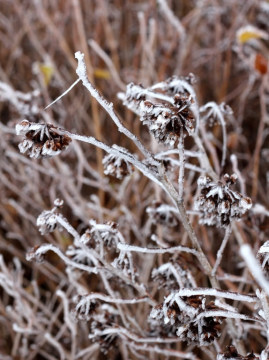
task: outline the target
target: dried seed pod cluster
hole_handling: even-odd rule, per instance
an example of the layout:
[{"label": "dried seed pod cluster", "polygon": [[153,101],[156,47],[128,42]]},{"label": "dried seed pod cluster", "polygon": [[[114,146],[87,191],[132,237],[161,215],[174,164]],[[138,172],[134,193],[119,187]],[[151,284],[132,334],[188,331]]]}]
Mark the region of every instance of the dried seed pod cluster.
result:
[{"label": "dried seed pod cluster", "polygon": [[154,269],[151,274],[153,280],[159,284],[159,289],[166,289],[169,291],[174,291],[180,288],[186,287],[190,288],[196,285],[191,273],[186,265],[184,261],[182,256],[178,256],[177,259],[169,261]]},{"label": "dried seed pod cluster", "polygon": [[236,182],[237,178],[234,174],[230,176],[226,173],[222,181],[215,182],[205,175],[198,178],[198,185],[201,189],[201,194],[194,204],[194,209],[199,212],[200,220],[198,221],[202,224],[221,227],[226,227],[234,220],[238,221],[245,212],[251,208],[252,202],[250,198],[244,196],[238,192],[230,189],[230,186]]},{"label": "dried seed pod cluster", "polygon": [[59,154],[68,147],[71,141],[71,138],[65,134],[61,134],[59,128],[58,128],[51,124],[45,124],[31,123],[27,120],[23,120],[23,121],[16,125],[16,131],[17,135],[22,135],[26,138],[19,144],[19,149],[21,153],[29,153],[29,156],[33,158],[42,158],[55,156]]},{"label": "dried seed pod cluster", "polygon": [[152,206],[147,208],[146,211],[149,215],[153,222],[153,223],[172,228],[178,225],[178,221],[177,218],[172,210],[171,206],[166,205],[159,202],[155,202]]},{"label": "dried seed pod cluster", "polygon": [[114,177],[120,180],[121,180],[128,175],[132,173],[134,169],[132,165],[124,159],[120,157],[116,157],[115,155],[108,154],[108,155],[104,157],[103,162],[104,170],[104,174],[107,175]]},{"label": "dried seed pod cluster", "polygon": [[253,352],[245,356],[239,354],[235,347],[233,346],[227,346],[226,352],[222,353],[219,353],[217,356],[217,360],[252,360],[259,359],[259,357],[255,356],[253,353]]},{"label": "dried seed pod cluster", "polygon": [[140,85],[136,85],[132,83],[127,86],[126,94],[123,96],[125,105],[130,109],[139,114],[142,122],[147,126],[158,142],[163,143],[170,146],[174,146],[182,131],[185,135],[189,135],[193,134],[195,126],[195,118],[193,110],[195,101],[193,91],[191,86],[188,82],[189,78],[181,79],[176,77],[172,77],[166,81],[155,85],[150,88],[145,88]]},{"label": "dried seed pod cluster", "polygon": [[200,296],[180,297],[176,296],[176,293],[171,293],[165,300],[163,304],[159,305],[152,310],[150,317],[163,322],[164,326],[170,324],[170,328],[169,335],[177,335],[182,340],[192,344],[194,343],[203,346],[208,345],[220,337],[222,319],[218,316],[212,316],[213,312],[218,310],[213,301],[206,304],[206,299]]},{"label": "dried seed pod cluster", "polygon": [[42,235],[44,235],[50,232],[52,232],[58,227],[60,231],[61,230],[62,230],[61,226],[59,226],[57,216],[61,216],[62,215],[57,215],[56,211],[63,207],[64,201],[61,199],[57,198],[54,202],[54,206],[51,210],[45,211],[42,212],[38,217],[36,223]]},{"label": "dried seed pod cluster", "polygon": [[100,307],[100,312],[93,315],[90,327],[91,327],[91,333],[94,334],[89,337],[94,343],[98,343],[100,347],[100,351],[106,355],[111,354],[112,351],[117,351],[118,343],[118,336],[115,332],[108,335],[106,334],[101,334],[108,328],[116,328],[118,325],[118,314],[116,310],[111,306],[105,304]]},{"label": "dried seed pod cluster", "polygon": [[91,331],[90,339],[96,343],[99,343],[101,352],[105,354],[110,350],[116,348],[117,342],[117,334],[110,334],[108,335],[102,334],[105,330],[105,329],[118,326],[118,314],[117,310],[113,307],[107,304],[100,304],[96,299],[91,299],[90,300],[91,296],[81,296],[76,306],[74,313],[75,317],[80,320],[88,321],[90,325]]},{"label": "dried seed pod cluster", "polygon": [[48,232],[53,232],[57,227],[58,224],[57,219],[57,215],[51,210],[47,211],[43,211],[38,217],[36,223],[39,228],[40,233],[43,235],[50,233]]}]

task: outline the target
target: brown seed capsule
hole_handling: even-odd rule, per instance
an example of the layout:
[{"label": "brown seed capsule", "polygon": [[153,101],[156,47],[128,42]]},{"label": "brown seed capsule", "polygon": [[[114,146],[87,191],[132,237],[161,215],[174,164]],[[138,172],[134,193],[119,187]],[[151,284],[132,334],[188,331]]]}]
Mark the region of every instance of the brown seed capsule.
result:
[{"label": "brown seed capsule", "polygon": [[16,131],[17,135],[23,135],[25,138],[19,145],[20,152],[23,153],[27,152],[30,157],[37,158],[42,158],[55,156],[59,154],[68,147],[71,141],[72,141],[70,137],[65,134],[61,133],[60,129],[51,124],[45,124],[31,123],[27,120],[23,120],[23,121],[16,125]]}]

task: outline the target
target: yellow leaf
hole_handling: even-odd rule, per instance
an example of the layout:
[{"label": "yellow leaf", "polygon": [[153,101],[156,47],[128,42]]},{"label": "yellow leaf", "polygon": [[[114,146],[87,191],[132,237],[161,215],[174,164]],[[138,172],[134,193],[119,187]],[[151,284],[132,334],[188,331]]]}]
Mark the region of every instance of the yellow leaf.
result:
[{"label": "yellow leaf", "polygon": [[97,68],[94,71],[94,75],[96,78],[103,79],[110,79],[111,77],[109,71],[103,69]]},{"label": "yellow leaf", "polygon": [[247,25],[247,26],[240,28],[237,32],[237,39],[239,43],[243,44],[253,39],[268,39],[268,34],[265,32],[251,25]]},{"label": "yellow leaf", "polygon": [[44,82],[45,86],[47,86],[49,85],[51,80],[54,73],[54,70],[52,66],[44,63],[40,63],[39,66],[40,71],[43,77]]}]

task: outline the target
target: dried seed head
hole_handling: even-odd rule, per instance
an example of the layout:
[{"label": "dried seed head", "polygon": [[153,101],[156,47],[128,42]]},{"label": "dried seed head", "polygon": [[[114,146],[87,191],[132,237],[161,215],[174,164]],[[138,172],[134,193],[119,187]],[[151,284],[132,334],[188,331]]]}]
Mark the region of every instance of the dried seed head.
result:
[{"label": "dried seed head", "polygon": [[174,146],[181,134],[182,130],[185,136],[193,134],[195,126],[195,118],[193,112],[193,107],[195,95],[190,83],[192,78],[184,79],[173,77],[164,82],[153,86],[149,88],[145,88],[140,85],[128,84],[124,99],[124,105],[139,115],[143,124],[147,125],[150,131],[159,142],[172,146]]},{"label": "dried seed head", "polygon": [[43,235],[48,234],[46,233],[53,232],[57,227],[57,216],[54,212],[50,210],[51,211],[43,211],[38,217],[36,223],[39,228],[40,233]]},{"label": "dried seed head", "polygon": [[201,194],[195,202],[194,209],[199,212],[200,220],[200,224],[214,225],[220,227],[226,227],[234,220],[238,221],[245,212],[251,208],[252,202],[250,198],[244,196],[238,192],[231,190],[230,186],[236,182],[237,176],[234,174],[230,176],[226,174],[223,179],[223,181],[214,182],[208,177],[202,176],[197,180],[198,185],[201,189]]},{"label": "dried seed head", "polygon": [[213,302],[206,303],[206,299],[200,296],[180,297],[175,296],[177,293],[172,293],[167,297],[162,305],[159,305],[153,309],[150,316],[153,318],[163,321],[166,326],[170,324],[169,334],[178,336],[181,340],[186,341],[191,344],[198,344],[202,346],[208,345],[220,337],[222,319],[217,316],[207,316],[208,312],[217,311],[218,309]]},{"label": "dried seed head", "polygon": [[155,202],[152,206],[147,208],[146,211],[149,215],[153,222],[153,223],[162,225],[170,228],[174,227],[178,225],[178,221],[176,216],[174,212],[172,212],[172,208],[168,205],[162,204],[159,202]]},{"label": "dried seed head", "polygon": [[109,175],[116,178],[121,180],[126,176],[131,174],[134,170],[133,166],[123,158],[108,154],[103,160],[104,170],[104,175]]},{"label": "dried seed head", "polygon": [[239,354],[235,347],[233,346],[227,346],[226,349],[227,350],[223,353],[219,353],[217,356],[217,360],[256,360],[260,359],[254,355],[253,352],[245,356]]},{"label": "dried seed head", "polygon": [[113,351],[117,351],[118,343],[118,336],[115,332],[111,334],[107,335],[102,333],[105,329],[110,328],[114,328],[118,326],[119,319],[118,318],[118,313],[116,309],[106,304],[99,307],[98,312],[92,316],[92,320],[90,326],[91,329],[90,338],[95,343],[99,343],[100,347],[100,351],[106,355],[109,353],[111,355]]},{"label": "dried seed head", "polygon": [[74,311],[74,316],[79,319],[88,321],[93,315],[96,311],[99,305],[99,304],[95,299],[91,299],[90,296],[77,296],[74,300],[77,304]]},{"label": "dried seed head", "polygon": [[30,157],[37,158],[42,158],[55,156],[59,154],[68,147],[71,141],[70,137],[64,134],[61,134],[59,129],[51,124],[45,124],[31,123],[27,120],[23,120],[18,124],[16,126],[16,131],[17,135],[22,135],[26,138],[19,144],[19,149],[22,154],[28,152]]}]

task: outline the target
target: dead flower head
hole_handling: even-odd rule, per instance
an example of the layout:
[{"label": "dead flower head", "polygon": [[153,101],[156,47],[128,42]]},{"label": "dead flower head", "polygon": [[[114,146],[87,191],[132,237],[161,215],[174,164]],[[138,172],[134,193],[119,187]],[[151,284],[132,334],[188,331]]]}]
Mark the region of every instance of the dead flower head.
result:
[{"label": "dead flower head", "polygon": [[59,154],[68,147],[71,141],[70,137],[64,134],[61,134],[58,128],[51,124],[45,124],[31,123],[27,120],[23,120],[18,124],[16,126],[16,131],[17,135],[22,135],[26,138],[19,144],[19,149],[22,154],[28,152],[30,157],[37,158],[51,157]]},{"label": "dead flower head", "polygon": [[250,198],[244,196],[238,192],[230,189],[230,186],[236,182],[237,176],[234,174],[230,176],[226,174],[223,179],[223,181],[214,182],[208,176],[201,176],[198,180],[198,185],[201,189],[201,194],[194,204],[194,209],[199,212],[200,219],[199,223],[213,226],[226,227],[234,220],[238,221],[245,212],[251,208],[252,202]]},{"label": "dead flower head", "polygon": [[207,317],[207,313],[213,313],[218,310],[213,301],[206,304],[206,299],[200,296],[178,297],[175,293],[171,293],[165,300],[163,304],[159,305],[152,310],[151,314],[151,318],[161,320],[166,327],[170,324],[170,335],[177,335],[180,339],[189,343],[195,343],[204,346],[208,345],[220,337],[221,325],[222,321],[220,317],[211,315]]},{"label": "dead flower head", "polygon": [[120,180],[129,175],[134,171],[133,165],[126,161],[122,158],[121,157],[110,154],[108,154],[108,155],[104,157],[103,162],[104,170],[104,174],[107,175],[114,177]]},{"label": "dead flower head", "polygon": [[195,118],[193,110],[195,106],[194,93],[192,89],[191,82],[186,78],[182,79],[176,77],[172,77],[165,81],[149,88],[145,88],[141,85],[129,84],[123,97],[125,105],[134,112],[140,115],[140,119],[149,129],[158,142],[163,143],[173,147],[183,131],[183,135],[193,135],[195,127]]}]

